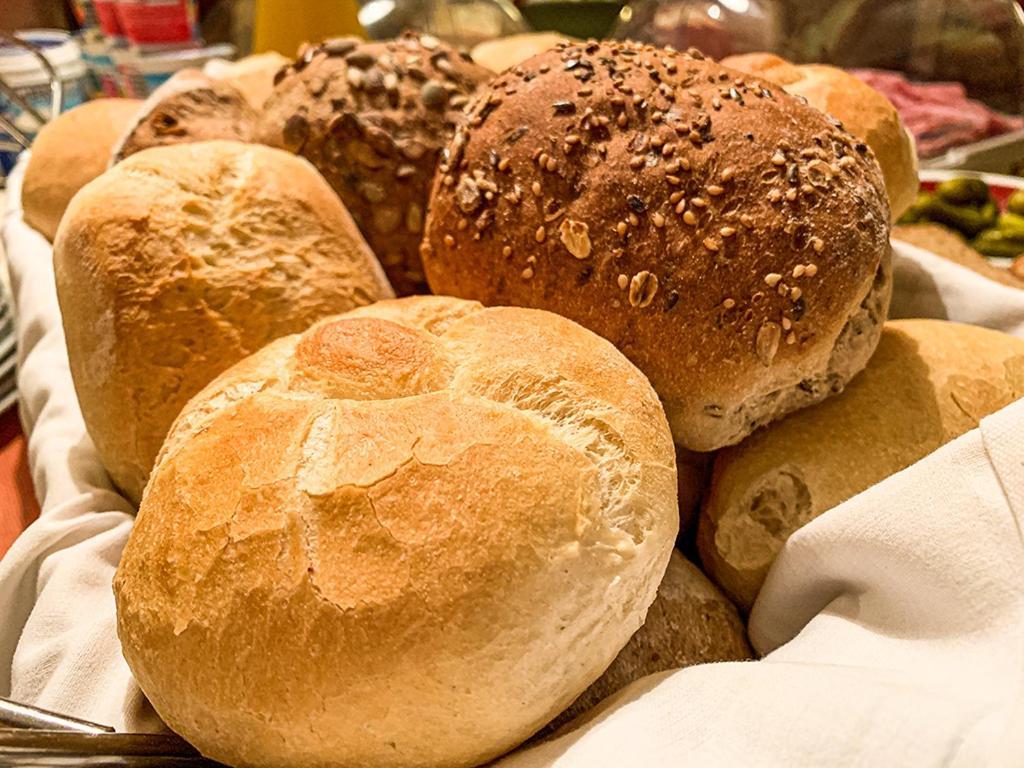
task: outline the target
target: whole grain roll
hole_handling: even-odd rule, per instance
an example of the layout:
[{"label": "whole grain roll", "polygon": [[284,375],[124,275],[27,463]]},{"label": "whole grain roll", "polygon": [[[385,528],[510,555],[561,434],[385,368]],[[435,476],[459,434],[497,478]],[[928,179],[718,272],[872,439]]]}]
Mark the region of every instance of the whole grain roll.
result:
[{"label": "whole grain roll", "polygon": [[984,328],[932,320],[903,320],[887,322],[875,356],[842,394],[758,432],[738,446],[721,452],[716,459],[712,482],[700,520],[698,544],[705,570],[745,611],[749,611],[771,564],[789,536],[815,517],[908,466],[979,424],[980,419],[1024,395],[1024,340]]},{"label": "whole grain roll", "polygon": [[304,49],[291,67],[281,72],[275,90],[266,103],[259,140],[306,157],[318,168],[346,204],[399,294],[422,293],[426,289],[418,250],[430,186],[442,146],[451,138],[470,94],[492,74],[433,37],[407,34],[395,41],[366,43],[355,38],[338,38]]},{"label": "whole grain roll", "polygon": [[128,126],[112,152],[111,165],[147,148],[210,140],[252,141],[256,130],[257,112],[239,90],[226,81],[216,80],[195,69],[187,69],[179,72],[152,93],[139,111],[132,124]]},{"label": "whole grain roll", "polygon": [[128,158],[83,188],[68,208],[54,246],[55,276],[73,378],[86,427],[113,481],[132,501],[138,501],[165,434],[184,403],[219,373],[274,338],[304,329],[316,320],[392,295],[382,271],[336,195],[309,163],[279,150],[231,142],[203,142],[150,149]]},{"label": "whole grain roll", "polygon": [[531,306],[560,312],[611,340],[648,376],[664,402],[676,442],[690,450],[707,451],[739,441],[757,427],[839,391],[870,357],[886,314],[890,292],[889,215],[882,178],[869,149],[815,109],[757,79],[741,76],[701,57],[630,43],[590,43],[557,47],[496,78],[477,96],[467,125],[458,130],[435,181],[422,252],[430,286],[435,291],[495,304]]},{"label": "whole grain roll", "polygon": [[593,684],[544,731],[550,732],[592,709],[605,699],[645,676],[704,663],[750,660],[753,655],[747,640],[745,628],[734,605],[707,578],[697,567],[678,552],[674,551],[654,602],[648,611],[645,622],[600,678]]},{"label": "whole grain roll", "polygon": [[22,207],[25,221],[52,242],[60,221],[72,197],[87,183],[101,174],[106,169],[115,143],[139,110],[142,102],[134,99],[104,98],[85,103],[59,115],[42,128],[34,141],[22,188]]},{"label": "whole grain roll", "polygon": [[885,96],[855,76],[835,67],[819,64],[795,65],[773,54],[751,53],[722,59],[722,65],[775,82],[791,93],[806,98],[810,105],[837,118],[847,130],[870,146],[882,170],[894,221],[912,205],[916,198],[919,187],[917,158],[913,138],[904,125],[897,110]]},{"label": "whole grain roll", "polygon": [[643,376],[607,342],[558,315],[516,308],[493,308],[442,297],[415,297],[372,305],[275,342],[223,374],[188,404],[167,438],[115,578],[119,637],[133,674],[163,720],[205,754],[236,766],[476,766],[502,753],[537,731],[599,677],[643,621],[667,566],[677,526],[672,440],[657,397]]}]

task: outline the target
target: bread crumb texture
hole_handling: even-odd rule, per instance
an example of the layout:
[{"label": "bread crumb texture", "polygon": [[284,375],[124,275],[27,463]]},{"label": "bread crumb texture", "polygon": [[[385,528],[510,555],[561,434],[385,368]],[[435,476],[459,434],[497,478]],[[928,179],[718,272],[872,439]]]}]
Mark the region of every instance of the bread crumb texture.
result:
[{"label": "bread crumb texture", "polygon": [[673,445],[663,411],[647,380],[612,345],[562,317],[532,309],[496,308],[440,297],[415,297],[366,306],[276,342],[226,372],[192,400],[176,422],[162,451],[115,581],[119,634],[130,666],[161,717],[206,754],[234,765],[470,766],[505,752],[552,719],[602,673],[643,620],[667,565],[678,526]]}]

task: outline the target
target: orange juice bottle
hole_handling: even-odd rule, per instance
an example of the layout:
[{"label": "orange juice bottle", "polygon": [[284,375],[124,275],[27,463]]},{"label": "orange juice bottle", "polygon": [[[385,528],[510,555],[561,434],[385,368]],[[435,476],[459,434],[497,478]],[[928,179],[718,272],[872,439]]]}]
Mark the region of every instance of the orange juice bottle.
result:
[{"label": "orange juice bottle", "polygon": [[318,42],[323,38],[347,34],[365,36],[357,17],[358,7],[356,0],[256,0],[253,33],[253,53],[275,50],[289,57],[293,56],[302,42]]}]

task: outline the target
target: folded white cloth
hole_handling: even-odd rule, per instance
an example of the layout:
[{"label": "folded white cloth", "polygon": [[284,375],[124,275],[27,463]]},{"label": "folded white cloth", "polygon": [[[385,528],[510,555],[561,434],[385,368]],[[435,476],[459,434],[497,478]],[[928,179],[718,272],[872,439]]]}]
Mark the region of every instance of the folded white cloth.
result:
[{"label": "folded white cloth", "polygon": [[[1024,553],[1020,524],[1024,501],[1024,402],[988,418],[980,428],[812,522],[790,540],[771,572],[751,618],[752,643],[766,658],[758,662],[701,666],[644,679],[608,701],[562,736],[519,751],[500,762],[509,768],[690,765],[968,766],[1021,763],[1024,752]],[[132,523],[132,507],[112,490],[85,431],[70,378],[54,290],[49,245],[21,222],[18,187],[25,160],[13,175],[3,233],[10,256],[22,357],[20,382],[32,473],[44,512],[0,562],[0,694],[127,730],[161,729],[123,662],[115,633],[111,578]],[[897,309],[981,323],[1024,335],[1024,296],[925,252],[897,245]]]}]

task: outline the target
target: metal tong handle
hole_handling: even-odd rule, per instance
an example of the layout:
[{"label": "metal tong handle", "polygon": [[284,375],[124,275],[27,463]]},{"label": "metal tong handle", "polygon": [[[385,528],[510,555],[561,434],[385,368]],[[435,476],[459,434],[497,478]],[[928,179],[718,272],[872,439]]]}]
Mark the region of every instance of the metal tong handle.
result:
[{"label": "metal tong handle", "polygon": [[54,730],[93,734],[110,733],[114,732],[114,728],[60,714],[0,697],[0,726],[12,728],[55,731]]}]

